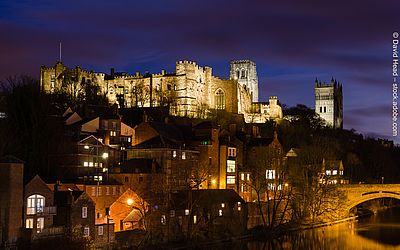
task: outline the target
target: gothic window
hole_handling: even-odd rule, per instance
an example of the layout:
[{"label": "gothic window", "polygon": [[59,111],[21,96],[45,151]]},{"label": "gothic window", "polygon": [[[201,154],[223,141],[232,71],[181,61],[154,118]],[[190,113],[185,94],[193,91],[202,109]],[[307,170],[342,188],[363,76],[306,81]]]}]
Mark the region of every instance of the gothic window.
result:
[{"label": "gothic window", "polygon": [[326,107],[324,107],[324,113],[326,113]]},{"label": "gothic window", "polygon": [[225,109],[225,96],[224,92],[220,89],[219,88],[215,94],[215,108],[218,109]]},{"label": "gothic window", "polygon": [[320,107],[320,113],[322,113],[322,107]]},{"label": "gothic window", "polygon": [[244,79],[247,77],[246,74],[246,70],[243,69],[242,71],[241,78]]},{"label": "gothic window", "polygon": [[237,73],[237,77],[239,80],[240,76],[240,71],[238,69]]}]

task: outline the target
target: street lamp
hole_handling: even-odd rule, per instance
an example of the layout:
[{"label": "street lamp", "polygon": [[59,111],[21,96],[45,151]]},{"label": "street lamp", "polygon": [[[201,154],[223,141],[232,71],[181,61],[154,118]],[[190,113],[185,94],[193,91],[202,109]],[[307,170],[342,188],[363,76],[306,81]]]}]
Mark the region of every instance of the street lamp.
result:
[{"label": "street lamp", "polygon": [[104,172],[106,172],[107,170],[107,180],[108,182],[108,166],[107,162],[108,163],[107,161],[109,156],[108,152],[103,152],[102,157],[105,161],[105,165],[103,169],[101,170]]},{"label": "street lamp", "polygon": [[127,201],[127,203],[130,207],[133,203],[133,201],[130,197]]}]

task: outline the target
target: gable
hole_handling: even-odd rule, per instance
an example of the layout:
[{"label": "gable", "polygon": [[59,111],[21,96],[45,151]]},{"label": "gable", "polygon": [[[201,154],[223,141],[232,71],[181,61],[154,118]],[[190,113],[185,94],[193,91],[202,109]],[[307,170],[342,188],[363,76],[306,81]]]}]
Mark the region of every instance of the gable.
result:
[{"label": "gable", "polygon": [[82,119],[75,111],[71,116],[66,119],[65,123],[66,125],[70,125],[75,123],[81,121]]},{"label": "gable", "polygon": [[89,121],[83,124],[82,123],[81,131],[83,132],[96,133],[99,128],[100,121],[99,117]]},{"label": "gable", "polygon": [[51,190],[43,180],[37,175],[32,179],[32,180],[25,185],[24,190],[24,196],[25,198],[33,194],[38,194],[48,197],[52,196],[52,192]]},{"label": "gable", "polygon": [[147,141],[159,136],[158,132],[147,123],[144,122],[136,126],[134,130],[134,145],[136,145]]}]

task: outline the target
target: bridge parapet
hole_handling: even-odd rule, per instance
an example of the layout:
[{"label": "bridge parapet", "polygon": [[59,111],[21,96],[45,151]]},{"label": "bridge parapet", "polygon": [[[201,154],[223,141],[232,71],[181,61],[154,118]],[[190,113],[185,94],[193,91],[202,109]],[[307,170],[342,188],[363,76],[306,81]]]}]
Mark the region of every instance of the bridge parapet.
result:
[{"label": "bridge parapet", "polygon": [[352,208],[356,206],[361,203],[371,200],[381,198],[389,198],[400,199],[400,184],[351,184],[347,185],[342,185],[337,189],[342,192],[347,197],[343,204],[343,213],[348,214]]}]

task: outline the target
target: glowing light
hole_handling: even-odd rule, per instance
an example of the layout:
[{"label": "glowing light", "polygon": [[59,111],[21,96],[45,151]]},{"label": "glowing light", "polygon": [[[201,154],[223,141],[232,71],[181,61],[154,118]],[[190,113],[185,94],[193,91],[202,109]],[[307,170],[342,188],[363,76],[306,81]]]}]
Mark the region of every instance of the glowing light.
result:
[{"label": "glowing light", "polygon": [[86,145],[85,144],[84,149],[89,149],[89,147],[90,146]]},{"label": "glowing light", "polygon": [[133,201],[130,197],[127,201],[127,203],[129,206],[133,204]]},{"label": "glowing light", "polygon": [[211,182],[214,186],[216,184],[216,180],[214,179],[212,179]]},{"label": "glowing light", "polygon": [[106,152],[104,152],[102,156],[104,159],[108,158],[108,153]]}]

